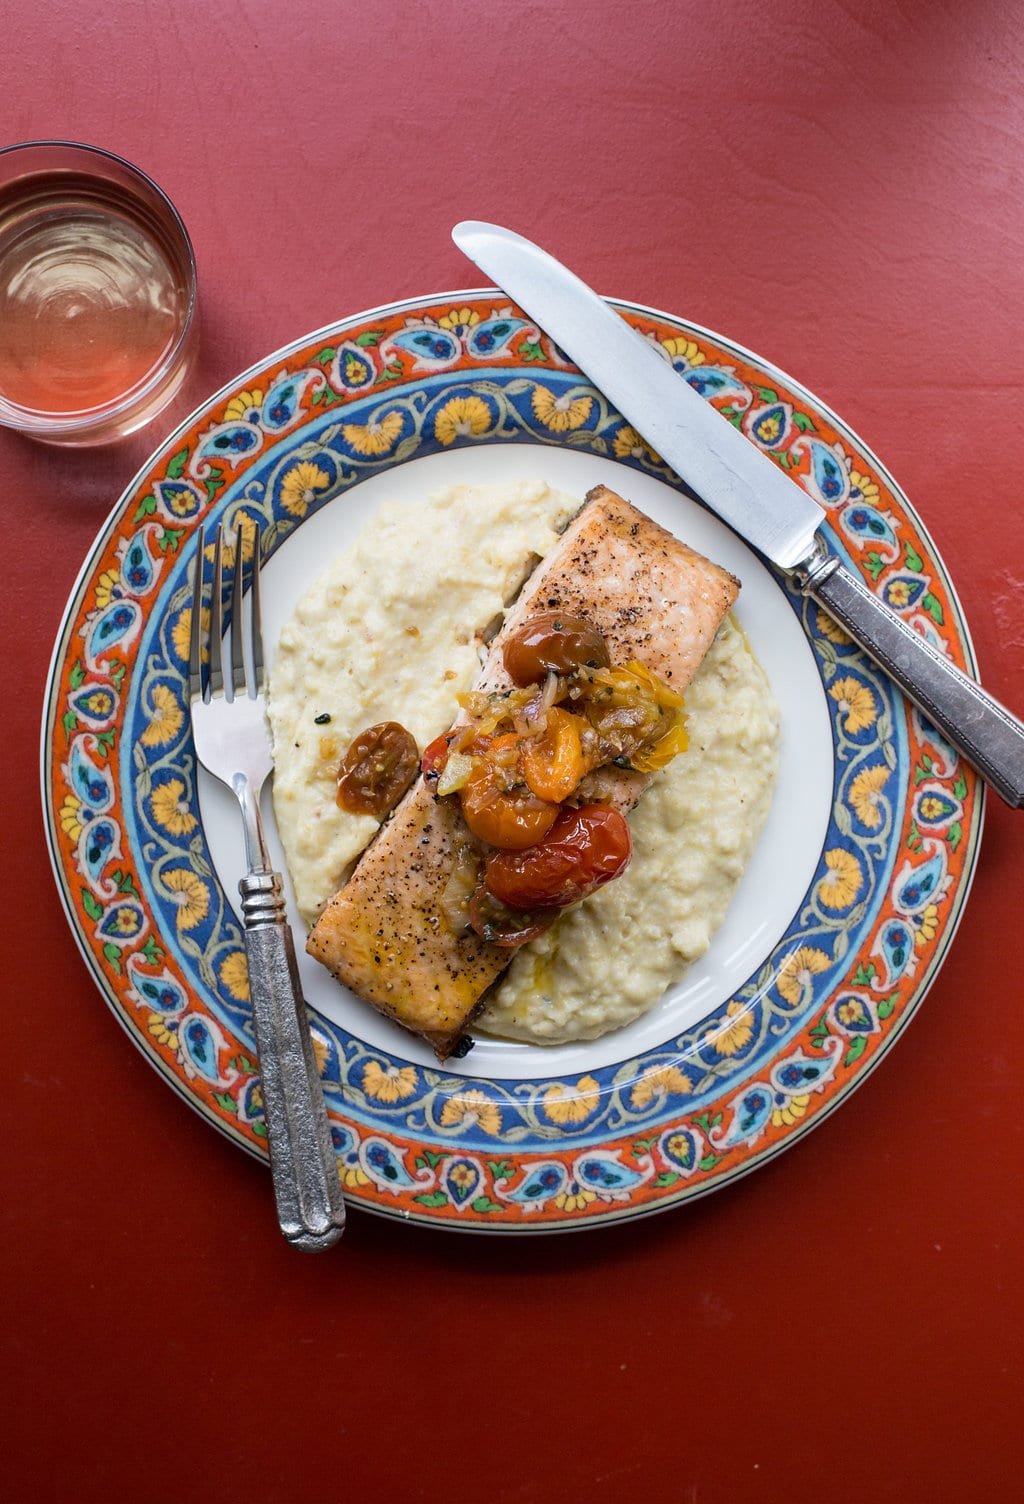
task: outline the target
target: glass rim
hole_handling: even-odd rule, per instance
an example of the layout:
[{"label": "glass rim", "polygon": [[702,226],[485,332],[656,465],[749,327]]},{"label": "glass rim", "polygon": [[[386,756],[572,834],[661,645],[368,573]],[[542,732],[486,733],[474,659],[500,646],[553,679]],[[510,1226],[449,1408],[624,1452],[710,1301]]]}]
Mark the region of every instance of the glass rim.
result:
[{"label": "glass rim", "polygon": [[28,434],[35,433],[54,435],[88,433],[122,412],[145,402],[173,372],[190,339],[197,305],[197,266],[193,244],[182,216],[169,196],[152,177],[131,161],[105,148],[64,138],[38,138],[0,147],[0,169],[8,157],[21,152],[32,153],[39,149],[51,148],[83,153],[117,165],[154,195],[168,214],[173,232],[183,252],[187,285],[187,302],[181,326],[172,344],[141,379],[117,397],[99,405],[58,413],[45,409],[25,407],[0,393],[0,425]]}]

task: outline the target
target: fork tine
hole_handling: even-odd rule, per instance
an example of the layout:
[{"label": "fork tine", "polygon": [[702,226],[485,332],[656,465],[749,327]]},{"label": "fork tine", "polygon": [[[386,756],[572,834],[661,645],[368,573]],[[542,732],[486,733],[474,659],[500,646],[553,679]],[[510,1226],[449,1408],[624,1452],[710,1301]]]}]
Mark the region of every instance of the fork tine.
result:
[{"label": "fork tine", "polygon": [[210,612],[209,659],[208,685],[210,696],[223,692],[224,683],[222,665],[223,612],[223,524],[217,530],[215,542],[213,591]]},{"label": "fork tine", "polygon": [[192,592],[192,604],[189,641],[189,694],[190,700],[202,697],[202,625],[203,569],[205,538],[204,526],[201,522],[198,529]]},{"label": "fork tine", "polygon": [[229,592],[231,683],[232,696],[245,690],[245,669],[243,643],[243,575],[244,569],[243,546],[243,534],[240,526],[235,526],[235,552]]},{"label": "fork tine", "polygon": [[260,587],[261,559],[261,530],[258,524],[254,524],[251,593],[251,638],[254,683],[249,691],[254,697],[262,693],[264,684],[264,659],[262,633]]}]

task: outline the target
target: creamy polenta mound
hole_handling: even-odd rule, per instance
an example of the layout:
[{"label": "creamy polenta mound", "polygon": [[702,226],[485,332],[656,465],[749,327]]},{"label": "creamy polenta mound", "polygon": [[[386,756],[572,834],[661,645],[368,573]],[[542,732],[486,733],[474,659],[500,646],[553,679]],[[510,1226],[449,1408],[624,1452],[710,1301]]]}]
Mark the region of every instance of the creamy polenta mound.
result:
[{"label": "creamy polenta mound", "polygon": [[269,678],[268,709],[274,744],[274,812],[300,914],[311,926],[377,828],[375,819],[341,811],[336,802],[338,764],[354,737],[368,726],[390,719],[407,727],[420,749],[449,728],[457,709],[456,696],[470,688],[480,666],[480,636],[516,592],[534,561],[548,552],[580,501],[537,482],[499,487],[451,487],[419,506],[385,502],[356,539],[307,589],[282,632]]},{"label": "creamy polenta mound", "polygon": [[579,905],[564,912],[545,934],[518,953],[473,1029],[521,1040],[553,1044],[597,1037],[633,1021],[653,1006],[690,963],[703,955],[724,917],[768,813],[778,761],[779,717],[767,680],[731,614],[726,618],[685,696],[689,747],[657,775],[629,818],[634,857],[624,874]]},{"label": "creamy polenta mound", "polygon": [[[336,802],[338,763],[352,739],[370,724],[393,719],[408,728],[420,748],[448,729],[479,668],[483,635],[581,503],[538,482],[500,486],[448,488],[420,506],[384,504],[354,542],[306,591],[281,635],[270,678],[268,704],[275,751],[274,809],[298,906],[311,925],[378,828],[373,818],[346,813]],[[703,954],[725,914],[767,815],[778,761],[779,718],[769,685],[742,632],[730,616],[723,625],[685,696],[690,748],[656,776],[629,819],[635,853],[625,874],[560,916],[543,936],[518,952],[472,1029],[528,1042],[550,1044],[597,1037],[628,1023],[652,1007],[691,961]]]}]

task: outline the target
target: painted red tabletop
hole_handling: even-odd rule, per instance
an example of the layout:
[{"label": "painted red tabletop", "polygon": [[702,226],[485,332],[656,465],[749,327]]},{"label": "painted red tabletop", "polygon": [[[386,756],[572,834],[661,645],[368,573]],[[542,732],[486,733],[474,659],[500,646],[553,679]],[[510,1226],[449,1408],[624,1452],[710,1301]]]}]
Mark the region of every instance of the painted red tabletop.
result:
[{"label": "painted red tabletop", "polygon": [[448,237],[459,218],[495,218],[538,238],[605,293],[679,312],[759,352],[813,390],[862,435],[907,490],[947,562],[970,623],[985,685],[1019,712],[1024,708],[1024,435],[1019,416],[1024,340],[1024,36],[1019,9],[996,0],[889,5],[882,0],[695,3],[449,5],[367,0],[358,6],[159,4],[112,0],[100,7],[12,0],[6,11],[0,144],[53,135],[104,145],[145,167],[177,202],[195,239],[201,287],[202,356],[176,406],[119,448],[82,453],[38,447],[0,430],[8,721],[4,744],[6,899],[2,1374],[6,1497],[18,1504],[204,1497],[493,1500],[802,1501],[1011,1499],[1019,1480],[1024,945],[1019,880],[1024,818],[992,798],[972,895],[957,939],[913,1027],[862,1088],[792,1151],[722,1192],[659,1216],[574,1237],[473,1239],[353,1213],[343,1245],[318,1259],[287,1249],[276,1231],[267,1172],[187,1110],[138,1055],[101,1000],[72,940],[52,880],[38,807],[38,729],[47,666],[64,602],[95,532],[146,454],[206,395],[277,346],[342,316],[404,296],[480,285]]}]

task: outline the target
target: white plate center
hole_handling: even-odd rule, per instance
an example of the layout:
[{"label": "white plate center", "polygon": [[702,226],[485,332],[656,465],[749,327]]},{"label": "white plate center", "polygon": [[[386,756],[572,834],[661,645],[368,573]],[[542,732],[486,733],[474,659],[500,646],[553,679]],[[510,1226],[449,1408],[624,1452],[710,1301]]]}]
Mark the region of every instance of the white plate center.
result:
[{"label": "white plate center", "polygon": [[[767,568],[720,521],[658,479],[611,461],[563,448],[512,444],[475,446],[420,458],[367,479],[303,523],[276,552],[264,572],[264,636],[271,664],[276,643],[301,594],[335,554],[347,547],[383,500],[397,500],[414,507],[438,488],[540,479],[581,499],[591,487],[605,483],[686,542],[738,576],[743,587],[735,613],[768,677],[781,712],[782,735],[779,772],[770,815],[725,919],[707,951],[642,1019],[599,1040],[547,1048],[478,1037],[467,1059],[447,1064],[452,1073],[514,1080],[580,1074],[650,1051],[693,1028],[732,995],[762,963],[789,926],[807,890],[819,860],[833,798],[833,747],[826,699],[813,654],[798,618]],[[301,978],[307,1000],[320,1014],[377,1048],[424,1065],[437,1065],[430,1050],[342,988],[304,949],[305,928],[289,900]],[[198,801],[217,876],[237,912],[237,884],[243,872],[240,819],[232,794],[201,770]],[[263,809],[275,863],[285,869],[267,786]]]}]

